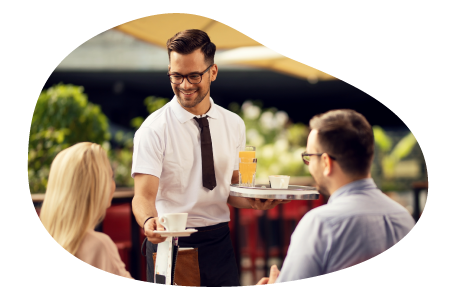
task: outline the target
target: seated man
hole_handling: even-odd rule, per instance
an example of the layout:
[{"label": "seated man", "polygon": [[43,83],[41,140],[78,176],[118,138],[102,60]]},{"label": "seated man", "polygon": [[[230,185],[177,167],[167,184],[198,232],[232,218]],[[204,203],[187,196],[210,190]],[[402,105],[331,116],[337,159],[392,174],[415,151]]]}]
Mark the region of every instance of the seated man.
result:
[{"label": "seated man", "polygon": [[270,278],[264,278],[257,284],[292,281],[325,274],[346,268],[367,260],[385,251],[404,237],[414,225],[414,221],[406,209],[382,193],[376,186],[370,174],[374,153],[374,139],[371,126],[361,114],[351,110],[334,110],[311,118],[308,139],[306,153],[303,153],[303,160],[309,167],[310,172],[316,182],[318,191],[328,200],[328,204],[314,209],[306,214],[299,223],[291,238],[291,243],[280,273],[275,265],[271,269]]}]

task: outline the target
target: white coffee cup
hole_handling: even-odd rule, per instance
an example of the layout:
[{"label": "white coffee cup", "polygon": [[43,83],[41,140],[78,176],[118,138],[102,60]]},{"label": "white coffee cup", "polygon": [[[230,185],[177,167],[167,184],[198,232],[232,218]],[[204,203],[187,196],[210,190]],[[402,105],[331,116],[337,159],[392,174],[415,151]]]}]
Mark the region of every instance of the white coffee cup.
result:
[{"label": "white coffee cup", "polygon": [[288,188],[290,176],[282,175],[272,175],[268,177],[270,182],[271,188],[278,189],[286,189]]},{"label": "white coffee cup", "polygon": [[188,213],[167,213],[158,218],[158,222],[165,227],[167,231],[176,232],[180,232],[185,231],[187,222]]}]

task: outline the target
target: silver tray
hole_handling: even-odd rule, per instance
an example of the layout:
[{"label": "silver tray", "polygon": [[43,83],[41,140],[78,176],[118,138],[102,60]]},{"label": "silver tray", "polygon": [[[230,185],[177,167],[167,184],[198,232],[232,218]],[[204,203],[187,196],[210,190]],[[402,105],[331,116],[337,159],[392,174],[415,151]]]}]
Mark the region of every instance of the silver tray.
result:
[{"label": "silver tray", "polygon": [[275,189],[268,187],[268,184],[258,184],[253,187],[242,187],[237,184],[231,184],[230,187],[230,195],[232,196],[252,198],[269,199],[296,200],[315,200],[319,198],[319,194],[315,187],[305,186],[289,185],[287,189]]}]

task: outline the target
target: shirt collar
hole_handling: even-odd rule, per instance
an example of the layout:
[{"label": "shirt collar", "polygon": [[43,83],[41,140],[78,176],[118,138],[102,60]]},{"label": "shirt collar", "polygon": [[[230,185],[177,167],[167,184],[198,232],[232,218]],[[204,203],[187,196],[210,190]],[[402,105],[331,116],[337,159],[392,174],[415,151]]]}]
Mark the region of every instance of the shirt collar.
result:
[{"label": "shirt collar", "polygon": [[371,178],[364,178],[366,179],[362,179],[354,181],[343,186],[338,189],[332,194],[328,200],[328,204],[335,201],[335,199],[336,199],[342,196],[346,196],[355,193],[356,191],[370,189],[377,189],[377,187],[373,179]]},{"label": "shirt collar", "polygon": [[[179,103],[176,96],[174,96],[170,103],[172,110],[177,118],[181,123],[184,123],[194,118],[196,116],[195,115],[189,112],[182,107]],[[212,98],[210,98],[211,107],[207,113],[203,115],[215,119],[219,118],[220,115],[218,110]]]}]

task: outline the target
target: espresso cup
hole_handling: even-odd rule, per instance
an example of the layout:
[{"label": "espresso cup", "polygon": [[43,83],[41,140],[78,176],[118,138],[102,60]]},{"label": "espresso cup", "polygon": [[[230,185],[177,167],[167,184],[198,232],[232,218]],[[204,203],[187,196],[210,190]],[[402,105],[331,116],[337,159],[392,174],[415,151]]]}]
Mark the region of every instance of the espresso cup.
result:
[{"label": "espresso cup", "polygon": [[158,222],[163,226],[165,227],[167,231],[176,232],[178,232],[185,231],[187,222],[188,213],[167,213],[158,218]]},{"label": "espresso cup", "polygon": [[270,175],[269,178],[271,188],[278,189],[288,189],[289,182],[290,176],[282,175]]}]

